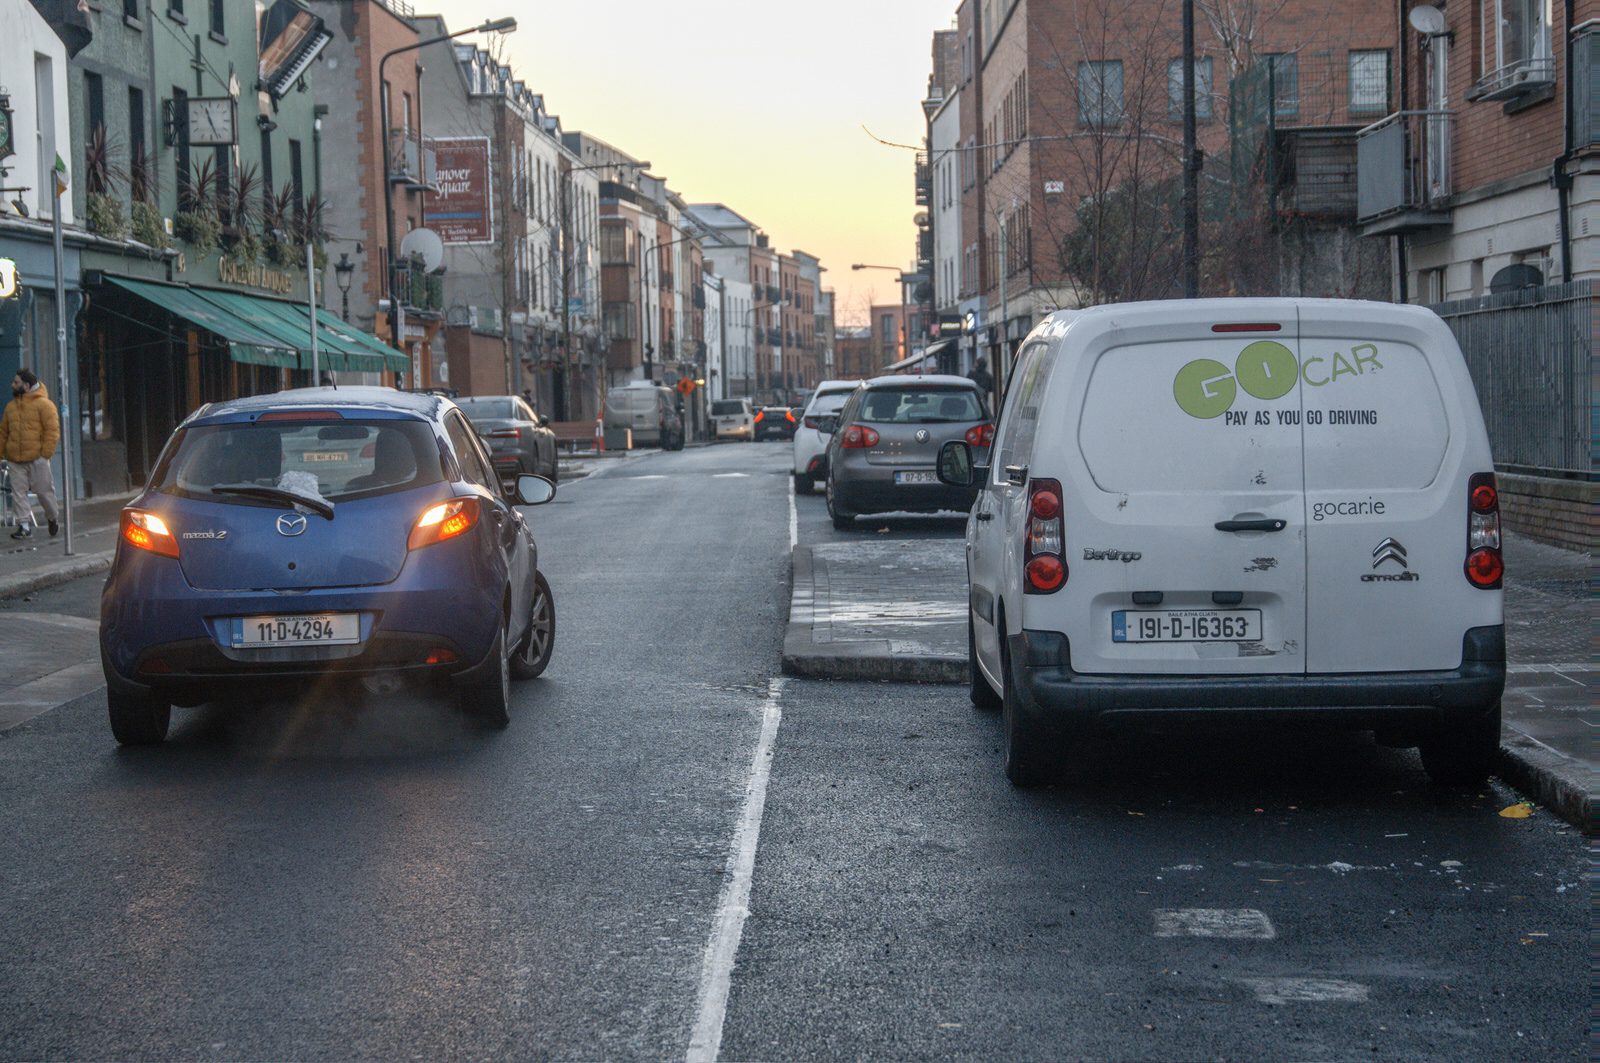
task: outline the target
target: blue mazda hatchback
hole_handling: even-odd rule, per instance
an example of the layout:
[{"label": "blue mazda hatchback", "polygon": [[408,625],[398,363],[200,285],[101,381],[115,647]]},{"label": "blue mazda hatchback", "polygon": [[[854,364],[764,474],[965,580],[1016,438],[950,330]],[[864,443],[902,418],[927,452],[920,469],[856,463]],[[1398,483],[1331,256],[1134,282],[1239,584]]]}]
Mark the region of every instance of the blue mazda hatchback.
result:
[{"label": "blue mazda hatchback", "polygon": [[102,598],[100,640],[112,732],[122,744],[155,744],[166,738],[172,705],[196,705],[244,694],[350,676],[381,692],[406,679],[448,680],[465,711],[490,728],[509,723],[510,679],[541,675],[554,648],[554,606],[529,527],[516,506],[549,502],[556,488],[545,478],[523,474],[507,496],[471,423],[448,398],[379,388],[313,388],[204,405],[177,427],[145,488],[122,512],[119,545]]}]

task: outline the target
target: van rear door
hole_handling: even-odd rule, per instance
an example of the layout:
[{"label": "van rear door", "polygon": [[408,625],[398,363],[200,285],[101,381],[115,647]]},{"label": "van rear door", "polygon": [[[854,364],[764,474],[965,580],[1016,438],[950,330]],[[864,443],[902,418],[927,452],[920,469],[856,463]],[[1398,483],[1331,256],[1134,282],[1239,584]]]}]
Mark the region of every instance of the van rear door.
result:
[{"label": "van rear door", "polygon": [[[1063,484],[1069,578],[1065,593],[1030,598],[1027,623],[1034,627],[1036,611],[1063,609],[1049,626],[1069,633],[1074,670],[1110,674],[1291,674],[1304,672],[1306,574],[1301,390],[1294,351],[1296,318],[1290,301],[1259,301],[1241,323],[1237,304],[1196,302],[1179,309],[1148,309],[1093,328],[1071,374],[1057,372],[1053,393],[1082,397],[1075,438],[1058,445],[1078,451],[1072,482]],[[1051,476],[1043,458],[1034,462],[1033,476]],[[1064,341],[1070,353],[1074,338],[1070,328]],[[1064,388],[1061,376],[1077,378]]]},{"label": "van rear door", "polygon": [[1469,474],[1491,470],[1481,415],[1456,343],[1436,316],[1417,309],[1375,305],[1353,321],[1348,304],[1306,303],[1302,306],[1300,342],[1305,409],[1308,570],[1308,672],[1339,673],[1456,668],[1460,664],[1464,629],[1497,622],[1498,595],[1473,588],[1464,577]]}]

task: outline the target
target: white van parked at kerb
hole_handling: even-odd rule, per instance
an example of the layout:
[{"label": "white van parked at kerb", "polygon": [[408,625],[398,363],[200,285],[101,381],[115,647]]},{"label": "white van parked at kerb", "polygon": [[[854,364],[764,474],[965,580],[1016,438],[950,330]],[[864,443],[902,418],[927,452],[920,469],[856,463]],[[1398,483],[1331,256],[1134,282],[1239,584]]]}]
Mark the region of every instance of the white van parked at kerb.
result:
[{"label": "white van parked at kerb", "polygon": [[1442,784],[1477,783],[1491,769],[1498,749],[1505,670],[1498,501],[1488,440],[1475,392],[1456,341],[1436,314],[1413,306],[1334,300],[1244,299],[1130,303],[1055,313],[1033,330],[1017,355],[998,425],[992,468],[973,467],[970,448],[956,440],[941,450],[939,474],[946,483],[982,483],[967,525],[973,701],[1002,709],[1006,774],[1018,786],[1044,781],[1069,758],[1074,737],[1139,720],[1210,723],[1295,722],[1373,730],[1386,745],[1419,746],[1429,775]]}]

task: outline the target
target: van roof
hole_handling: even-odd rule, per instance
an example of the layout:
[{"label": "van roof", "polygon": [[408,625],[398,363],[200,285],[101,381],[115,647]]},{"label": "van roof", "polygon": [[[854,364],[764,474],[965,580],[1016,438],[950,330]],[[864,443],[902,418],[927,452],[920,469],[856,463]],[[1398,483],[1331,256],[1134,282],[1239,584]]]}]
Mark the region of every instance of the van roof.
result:
[{"label": "van roof", "polygon": [[1066,329],[1086,326],[1092,330],[1142,323],[1146,319],[1169,320],[1175,316],[1185,316],[1209,323],[1275,321],[1285,322],[1297,317],[1302,325],[1309,321],[1336,321],[1348,325],[1354,322],[1380,324],[1387,322],[1417,327],[1427,320],[1438,321],[1437,315],[1423,306],[1367,300],[1271,297],[1267,298],[1239,297],[1184,300],[1157,300],[1102,304],[1080,309],[1056,311],[1045,318],[1040,327],[1051,326],[1051,334],[1058,335]]}]

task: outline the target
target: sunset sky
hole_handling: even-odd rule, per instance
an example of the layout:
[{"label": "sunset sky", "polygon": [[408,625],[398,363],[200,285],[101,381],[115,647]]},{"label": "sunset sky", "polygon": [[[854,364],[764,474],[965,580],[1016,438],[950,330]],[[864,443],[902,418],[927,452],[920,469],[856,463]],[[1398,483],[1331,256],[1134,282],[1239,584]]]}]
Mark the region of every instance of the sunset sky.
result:
[{"label": "sunset sky", "polygon": [[900,296],[895,274],[884,270],[850,271],[855,261],[910,268],[915,239],[912,152],[875,143],[863,128],[898,144],[919,144],[926,133],[920,102],[926,91],[932,31],[950,26],[958,0],[816,0],[800,6],[708,0],[524,3],[517,0],[453,0],[446,17],[451,30],[507,14],[519,19],[519,29],[505,41],[511,64],[570,130],[583,129],[654,165],[652,169],[690,202],[723,202],[760,225],[780,250],[802,249],[819,256],[827,269],[823,286],[835,288],[841,325],[863,317],[868,301],[898,303]]}]

